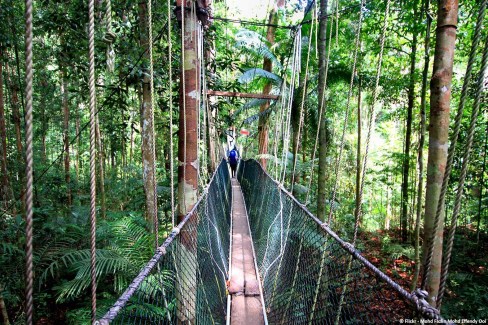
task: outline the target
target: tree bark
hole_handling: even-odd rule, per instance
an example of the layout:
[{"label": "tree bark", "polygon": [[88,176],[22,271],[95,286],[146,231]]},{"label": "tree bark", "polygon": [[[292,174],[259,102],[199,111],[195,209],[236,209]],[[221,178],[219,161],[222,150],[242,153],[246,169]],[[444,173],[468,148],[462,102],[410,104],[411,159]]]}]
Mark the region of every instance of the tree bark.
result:
[{"label": "tree bark", "polygon": [[[269,140],[268,131],[268,116],[260,115],[258,123],[258,144],[259,142],[258,152],[261,156],[268,153],[268,146]],[[278,20],[278,9],[284,5],[284,0],[276,0],[270,12],[268,20],[268,26],[267,31],[266,38],[270,45],[274,45],[275,41],[276,27],[272,26],[277,24]],[[272,72],[273,65],[271,60],[267,58],[264,58],[263,63],[263,70],[270,72]],[[269,95],[272,88],[272,83],[268,82],[263,88],[263,95]],[[270,106],[270,102],[268,101],[260,106],[260,113],[265,112]],[[262,167],[266,170],[267,159],[261,158],[260,160]]]},{"label": "tree bark", "polygon": [[361,78],[359,75],[358,86],[358,96],[357,119],[357,141],[356,164],[356,196],[355,217],[357,220],[360,206],[360,202],[359,195],[360,197],[361,175],[361,130],[361,89],[362,84],[361,82]]},{"label": "tree bark", "polygon": [[318,183],[317,206],[317,217],[324,222],[326,221],[326,208],[327,190],[325,184],[326,180],[327,158],[328,136],[326,120],[323,116],[326,108],[325,94],[326,88],[325,72],[327,63],[326,46],[326,39],[327,35],[326,31],[327,27],[327,10],[328,0],[320,0],[320,16],[318,42],[318,50],[319,60],[318,64],[319,70],[318,91],[319,105],[319,112],[322,112],[319,117],[319,142]]},{"label": "tree bark", "polygon": [[[441,267],[444,221],[444,208],[440,216],[439,227],[435,230],[435,217],[447,160],[448,148],[449,119],[454,50],[455,46],[458,6],[458,0],[439,0],[438,5],[436,39],[433,73],[430,85],[431,96],[430,101],[429,142],[429,152],[428,157],[425,214],[425,222],[424,258],[429,248],[433,244],[433,256],[429,277],[425,279],[425,288],[429,295],[427,301],[435,307],[439,288]],[[434,239],[433,243],[429,240],[432,236]]]},{"label": "tree bark", "polygon": [[[178,223],[189,212],[197,201],[198,193],[198,157],[197,130],[199,99],[194,93],[200,93],[200,64],[197,59],[198,21],[194,19],[186,9],[184,13],[184,52],[180,82],[180,112],[179,125],[178,148]],[[191,6],[189,0],[184,0],[186,5]],[[177,7],[181,5],[179,0]],[[183,85],[185,89],[183,94]]]},{"label": "tree bark", "polygon": [[415,258],[415,270],[411,285],[411,292],[416,288],[420,272],[420,268],[421,264],[420,259],[420,227],[422,206],[423,192],[424,166],[423,149],[424,149],[426,125],[426,116],[427,84],[430,61],[430,38],[432,19],[429,12],[430,0],[424,0],[424,10],[427,22],[425,34],[424,49],[424,66],[422,74],[421,102],[420,111],[420,124],[419,137],[418,160],[418,178],[417,195],[416,216],[414,240]]},{"label": "tree bark", "polygon": [[6,72],[8,76],[9,76],[7,80],[9,85],[11,97],[12,115],[14,123],[16,140],[16,145],[19,161],[23,161],[23,150],[21,130],[21,118],[19,104],[19,100],[18,93],[20,89],[18,84],[14,81],[13,81],[15,73],[12,68],[12,78],[9,74],[8,64],[6,64]]},{"label": "tree bark", "polygon": [[0,48],[0,127],[1,147],[2,153],[1,151],[2,162],[1,160],[2,180],[2,197],[4,201],[8,201],[10,193],[9,189],[9,185],[7,165],[7,137],[6,133],[5,112],[4,102],[3,83],[3,53]]},{"label": "tree bark", "polygon": [[2,316],[3,324],[5,325],[9,325],[10,323],[8,315],[7,310],[3,296],[2,291],[3,293],[3,287],[4,286],[0,285],[0,312]]},{"label": "tree bark", "polygon": [[482,207],[483,191],[485,183],[484,178],[484,177],[486,170],[487,151],[488,149],[488,119],[486,123],[485,140],[484,147],[483,152],[484,152],[482,169],[480,177],[480,183],[479,187],[480,187],[478,203],[477,224],[476,231],[476,235],[477,243],[479,242],[480,234],[480,230],[482,211]]},{"label": "tree bark", "polygon": [[[154,141],[153,127],[151,119],[151,98],[150,79],[148,75],[148,71],[143,76],[142,87],[141,118],[142,157],[143,167],[143,177],[145,194],[146,210],[146,218],[152,225],[157,218],[157,203],[155,199],[156,198],[155,169],[155,164],[152,145]],[[147,63],[149,59],[148,42],[148,36],[147,34],[148,26],[147,7],[146,2],[139,2],[140,36],[140,44],[142,48],[146,49],[145,57]]]},{"label": "tree bark", "polygon": [[104,220],[106,217],[106,203],[104,175],[104,152],[101,139],[101,135],[99,119],[97,114],[96,119],[95,131],[97,151],[97,156],[99,164],[99,184],[101,204],[101,215]]},{"label": "tree bark", "polygon": [[[402,190],[401,223],[401,238],[403,243],[407,242],[408,234],[408,201],[410,157],[411,137],[412,129],[413,111],[415,96],[415,71],[418,34],[416,28],[418,23],[414,22],[414,27],[412,44],[410,58],[410,68],[408,92],[407,118],[406,122],[405,143],[405,149],[402,170],[403,174],[402,181]],[[415,0],[414,5],[414,19],[417,19],[417,1]]]},{"label": "tree bark", "polygon": [[64,155],[64,161],[65,177],[66,187],[67,203],[70,207],[72,203],[71,194],[70,166],[69,135],[69,115],[68,82],[66,76],[66,72],[65,67],[61,67],[61,94],[62,98],[63,118],[63,133]]}]

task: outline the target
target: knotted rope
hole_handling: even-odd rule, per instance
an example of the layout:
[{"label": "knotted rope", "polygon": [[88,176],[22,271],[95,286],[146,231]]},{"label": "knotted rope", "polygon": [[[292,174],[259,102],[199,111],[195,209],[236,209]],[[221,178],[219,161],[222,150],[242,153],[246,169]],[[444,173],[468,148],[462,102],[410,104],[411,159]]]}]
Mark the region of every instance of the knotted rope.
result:
[{"label": "knotted rope", "polygon": [[26,85],[25,89],[26,99],[25,123],[26,133],[26,194],[25,198],[26,216],[26,286],[25,290],[26,298],[25,310],[26,316],[26,324],[31,325],[33,324],[33,232],[33,43],[33,32],[32,28],[33,14],[33,0],[26,0],[25,5],[26,7],[25,12],[26,22],[25,26],[26,70]]}]

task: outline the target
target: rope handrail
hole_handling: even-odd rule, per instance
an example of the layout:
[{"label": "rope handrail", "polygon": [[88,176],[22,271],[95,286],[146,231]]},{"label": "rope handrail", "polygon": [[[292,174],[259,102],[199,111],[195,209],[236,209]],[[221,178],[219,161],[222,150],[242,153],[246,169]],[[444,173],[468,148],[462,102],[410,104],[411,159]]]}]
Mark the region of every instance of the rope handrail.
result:
[{"label": "rope handrail", "polygon": [[97,324],[102,325],[108,324],[116,320],[123,310],[128,304],[131,299],[136,295],[137,291],[152,272],[156,270],[161,271],[157,269],[160,263],[167,254],[170,247],[174,242],[182,236],[182,231],[189,222],[189,220],[197,214],[199,209],[207,195],[211,187],[215,187],[216,185],[218,175],[226,168],[226,161],[223,159],[219,167],[214,173],[205,189],[203,191],[196,203],[179,224],[173,228],[171,232],[161,245],[158,248],[150,260],[141,270],[124,292],[102,318],[97,321]]},{"label": "rope handrail", "polygon": [[[242,169],[246,169],[248,164],[254,164],[258,166],[259,172],[264,174],[285,196],[292,201],[294,206],[299,208],[307,217],[309,217],[318,228],[331,238],[344,250],[356,260],[396,291],[401,297],[412,305],[417,313],[422,317],[429,319],[434,319],[441,323],[450,323],[444,320],[437,309],[429,304],[426,300],[426,292],[422,290],[417,290],[409,292],[403,288],[391,278],[375,266],[367,259],[350,243],[340,238],[338,234],[333,231],[328,225],[320,220],[309,211],[306,206],[297,200],[282,184],[271,177],[262,167],[258,161],[251,159],[243,162],[241,169],[241,176],[243,172]],[[255,235],[253,233],[253,240],[255,240]]]}]

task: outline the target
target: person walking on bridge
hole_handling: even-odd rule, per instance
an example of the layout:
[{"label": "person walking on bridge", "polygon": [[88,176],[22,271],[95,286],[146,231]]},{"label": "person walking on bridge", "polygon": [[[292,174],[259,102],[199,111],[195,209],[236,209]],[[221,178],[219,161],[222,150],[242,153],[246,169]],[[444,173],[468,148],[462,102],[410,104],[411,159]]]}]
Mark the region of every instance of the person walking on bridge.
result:
[{"label": "person walking on bridge", "polygon": [[231,168],[232,174],[232,178],[235,178],[236,176],[236,171],[238,163],[239,155],[236,146],[234,146],[234,148],[229,152],[228,159],[229,164]]}]

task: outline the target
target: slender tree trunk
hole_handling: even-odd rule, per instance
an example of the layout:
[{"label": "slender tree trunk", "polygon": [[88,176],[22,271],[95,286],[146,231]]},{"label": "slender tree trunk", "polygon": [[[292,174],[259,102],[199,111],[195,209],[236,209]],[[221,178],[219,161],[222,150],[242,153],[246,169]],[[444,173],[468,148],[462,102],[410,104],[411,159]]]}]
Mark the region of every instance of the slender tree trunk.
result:
[{"label": "slender tree trunk", "polygon": [[80,113],[81,109],[80,108],[80,104],[76,105],[76,116],[75,131],[77,136],[76,141],[76,149],[77,147],[76,154],[75,166],[76,174],[76,179],[77,183],[79,183],[80,175],[80,150],[81,152],[80,144],[80,140],[81,136],[80,131]]},{"label": "slender tree trunk", "polygon": [[[20,107],[18,93],[20,89],[19,86],[13,79],[15,79],[15,73],[12,68],[12,77],[8,78],[11,97],[12,115],[14,123],[16,140],[17,156],[18,154],[19,161],[23,161],[23,150],[21,130],[21,122]],[[8,64],[6,64],[6,70],[8,75]]]},{"label": "slender tree trunk", "polygon": [[[147,72],[143,76],[142,89],[141,118],[142,157],[143,165],[143,174],[146,208],[146,218],[152,225],[157,218],[157,210],[156,195],[155,191],[156,187],[155,180],[155,164],[152,145],[154,136],[153,132],[153,128],[151,120],[151,98],[150,79]],[[147,7],[146,2],[139,2],[140,36],[140,43],[142,48],[146,49],[145,59],[149,61],[148,40],[148,34],[147,36],[148,26]]]},{"label": "slender tree trunk", "polygon": [[0,285],[0,312],[2,316],[3,324],[5,325],[9,325],[10,323],[3,295],[3,287],[4,286]]},{"label": "slender tree trunk", "polygon": [[[258,139],[259,145],[258,150],[259,154],[263,155],[268,153],[269,134],[268,125],[268,115],[260,115],[258,123]],[[284,0],[276,0],[271,11],[269,15],[268,22],[269,24],[267,30],[266,38],[270,45],[273,45],[275,43],[275,39],[276,27],[272,26],[277,24],[278,20],[278,8],[282,8],[284,4]],[[272,72],[272,61],[267,58],[264,58],[263,63],[263,70],[270,72]],[[269,94],[272,88],[271,82],[268,82],[263,89],[263,94],[265,95]],[[264,112],[270,107],[270,103],[268,100],[266,103],[260,106],[260,113]],[[266,168],[267,160],[264,158],[260,159],[262,165],[265,170]]]},{"label": "slender tree trunk", "polygon": [[72,203],[71,196],[70,164],[69,137],[69,113],[68,84],[65,67],[61,67],[61,90],[63,113],[63,132],[64,154],[64,161],[65,177],[66,187],[67,203],[70,207]]},{"label": "slender tree trunk", "polygon": [[318,42],[318,50],[319,60],[318,64],[319,70],[318,91],[319,103],[319,115],[321,111],[323,116],[319,116],[319,138],[318,149],[319,150],[318,175],[317,216],[321,221],[326,221],[326,208],[327,190],[325,185],[327,174],[327,158],[328,134],[326,121],[324,114],[326,107],[325,95],[326,87],[325,73],[327,62],[326,48],[327,34],[327,12],[328,0],[320,0],[320,16]]},{"label": "slender tree trunk", "polygon": [[98,115],[96,117],[95,133],[96,139],[97,152],[97,156],[99,164],[99,184],[101,204],[101,215],[104,220],[106,217],[106,199],[105,190],[104,173],[104,169],[105,171],[103,160],[104,162],[104,152],[101,139],[101,134]]},{"label": "slender tree trunk", "polygon": [[[408,205],[409,179],[410,157],[411,137],[412,129],[413,111],[415,96],[415,73],[418,33],[416,29],[418,24],[414,23],[414,27],[412,44],[410,58],[410,71],[408,93],[407,119],[406,122],[405,145],[405,151],[402,170],[403,174],[402,191],[401,222],[401,237],[403,243],[407,242],[408,236]],[[417,0],[415,0],[414,7],[414,19],[417,19]]]},{"label": "slender tree trunk", "polygon": [[355,217],[357,220],[360,206],[360,202],[359,195],[360,197],[361,175],[361,118],[361,86],[362,86],[361,82],[361,78],[359,75],[358,86],[358,96],[357,119],[357,141],[356,164],[356,200],[355,213]]},{"label": "slender tree trunk", "polygon": [[480,232],[480,228],[482,212],[482,203],[483,197],[484,183],[484,177],[486,170],[487,151],[488,149],[488,119],[486,123],[485,139],[484,148],[483,152],[484,152],[482,169],[480,177],[480,187],[478,205],[477,222],[476,233],[477,243],[479,242]]},{"label": "slender tree trunk", "polygon": [[[41,98],[40,112],[41,116],[41,141],[42,145],[41,147],[42,155],[41,153],[43,162],[46,162],[47,158],[47,154],[46,139],[48,127],[47,119],[45,109],[46,111],[46,96],[42,95]],[[45,90],[46,90],[48,86],[48,82],[44,77],[41,81],[41,85],[44,91]],[[48,92],[44,92],[44,94],[46,93]]]},{"label": "slender tree trunk", "polygon": [[1,147],[2,153],[1,151],[2,162],[1,160],[2,180],[2,197],[4,201],[8,201],[10,192],[9,189],[9,185],[7,165],[7,137],[6,133],[5,112],[4,102],[3,85],[3,53],[1,48],[0,50],[0,127]]},{"label": "slender tree trunk", "polygon": [[[425,256],[429,247],[433,244],[433,258],[431,262],[431,269],[429,277],[425,281],[425,289],[429,292],[428,301],[431,305],[436,306],[436,299],[439,289],[442,255],[444,220],[444,208],[440,216],[439,227],[435,230],[435,217],[447,159],[448,149],[449,118],[454,50],[455,46],[458,6],[458,0],[439,0],[436,35],[436,41],[433,72],[430,87],[431,94],[430,98],[429,149],[427,169],[427,179],[425,213],[425,237],[423,250]],[[433,234],[434,242],[429,241]]]},{"label": "slender tree trunk", "polygon": [[[207,120],[208,147],[209,163],[209,173],[211,174],[215,171],[218,166],[218,161],[216,150],[219,144],[216,140],[216,132],[215,127],[214,118],[217,108],[216,101],[214,96],[207,97],[208,103],[206,108]],[[207,40],[209,45],[206,51],[205,51],[207,66],[206,70],[209,74],[208,83],[210,89],[215,89],[215,82],[214,82],[216,74],[215,57],[216,53],[215,48],[215,40]]]}]

